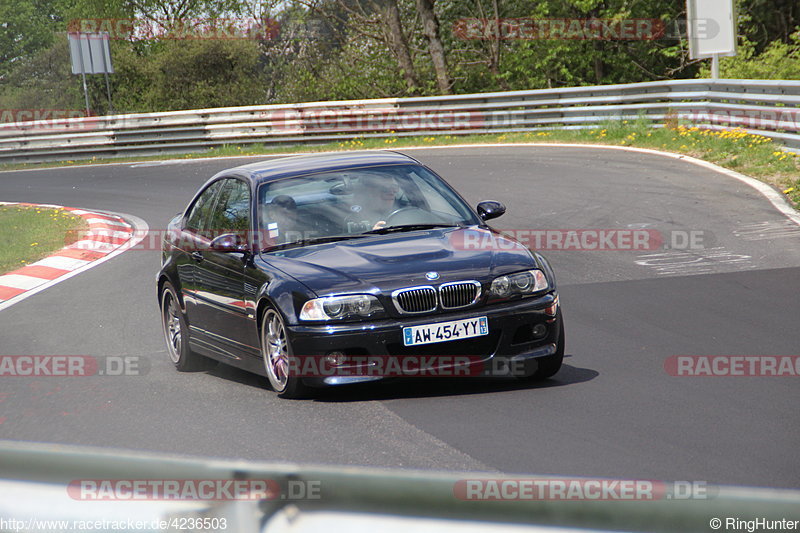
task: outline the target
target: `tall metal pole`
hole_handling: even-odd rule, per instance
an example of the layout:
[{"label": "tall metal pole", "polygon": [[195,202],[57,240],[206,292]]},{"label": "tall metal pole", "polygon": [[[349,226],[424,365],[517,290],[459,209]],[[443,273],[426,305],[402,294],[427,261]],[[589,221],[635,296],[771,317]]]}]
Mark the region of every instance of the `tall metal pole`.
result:
[{"label": "tall metal pole", "polygon": [[716,80],[719,79],[720,75],[719,69],[720,65],[720,58],[719,54],[715,54],[712,56],[711,71],[711,77]]},{"label": "tall metal pole", "polygon": [[107,92],[107,96],[109,105],[109,110],[107,114],[112,114],[114,113],[112,101],[111,96],[110,86],[108,74],[107,70],[104,74]]},{"label": "tall metal pole", "polygon": [[90,111],[88,95],[88,91],[87,87],[85,71],[81,73],[82,77],[83,87],[85,99],[86,115],[90,117]]},{"label": "tall metal pole", "polygon": [[[86,117],[91,115],[88,96],[88,90],[86,80],[86,67],[84,61],[83,53],[80,53],[80,60],[82,81],[84,93],[85,101],[86,113]],[[79,49],[82,45],[80,39],[82,38],[80,33],[78,39]]]},{"label": "tall metal pole", "polygon": [[101,54],[107,94],[109,108],[107,114],[112,114],[114,113],[110,87],[109,77],[108,75],[110,71],[112,71],[110,56],[109,38],[110,38],[108,33],[102,32],[104,33],[100,33],[103,45]]}]

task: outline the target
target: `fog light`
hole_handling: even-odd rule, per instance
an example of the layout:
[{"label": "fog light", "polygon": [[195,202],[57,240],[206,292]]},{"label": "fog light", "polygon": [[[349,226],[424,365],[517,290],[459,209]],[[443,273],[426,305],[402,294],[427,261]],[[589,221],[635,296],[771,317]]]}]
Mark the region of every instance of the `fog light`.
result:
[{"label": "fog light", "polygon": [[346,364],[346,356],[343,352],[337,351],[328,352],[325,357],[325,361],[328,365],[335,366],[340,366]]},{"label": "fog light", "polygon": [[532,329],[532,333],[534,337],[538,339],[543,337],[546,336],[547,332],[547,327],[543,324],[536,324]]}]

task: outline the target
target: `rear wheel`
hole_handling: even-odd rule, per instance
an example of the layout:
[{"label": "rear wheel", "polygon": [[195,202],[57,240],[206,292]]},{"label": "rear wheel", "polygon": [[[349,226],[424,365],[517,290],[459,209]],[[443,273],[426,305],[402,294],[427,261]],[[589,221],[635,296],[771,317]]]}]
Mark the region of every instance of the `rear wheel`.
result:
[{"label": "rear wheel", "polygon": [[216,362],[193,352],[189,347],[188,334],[188,323],[181,309],[175,290],[169,282],[165,282],[162,289],[161,300],[162,325],[169,357],[172,362],[179,371],[197,371],[210,369],[216,366]]},{"label": "rear wheel", "polygon": [[308,389],[302,382],[301,378],[291,376],[290,358],[292,355],[291,342],[288,336],[284,321],[280,313],[275,309],[270,307],[264,312],[261,330],[261,348],[266,372],[271,385],[280,398],[302,398],[308,393]]}]

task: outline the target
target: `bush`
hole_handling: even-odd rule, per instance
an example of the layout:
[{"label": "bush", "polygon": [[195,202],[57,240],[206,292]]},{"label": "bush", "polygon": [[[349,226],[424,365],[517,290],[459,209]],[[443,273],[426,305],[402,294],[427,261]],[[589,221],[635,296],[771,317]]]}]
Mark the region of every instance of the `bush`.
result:
[{"label": "bush", "polygon": [[[742,79],[771,79],[800,80],[800,28],[791,35],[791,42],[787,43],[777,40],[769,44],[761,54],[756,53],[755,44],[747,38],[743,38],[739,47],[737,56],[720,59],[720,74],[721,78]],[[700,72],[700,77],[710,77],[710,65],[704,65]]]}]

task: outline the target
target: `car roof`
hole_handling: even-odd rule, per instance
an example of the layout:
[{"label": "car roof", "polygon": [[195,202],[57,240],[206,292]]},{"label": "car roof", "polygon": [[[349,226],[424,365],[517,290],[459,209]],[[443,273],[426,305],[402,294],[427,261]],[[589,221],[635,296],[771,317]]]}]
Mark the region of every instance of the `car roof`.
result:
[{"label": "car roof", "polygon": [[224,173],[236,173],[248,175],[257,182],[265,182],[312,173],[386,165],[409,164],[421,164],[415,158],[397,152],[378,150],[379,151],[337,152],[276,158],[245,165],[224,171]]}]

